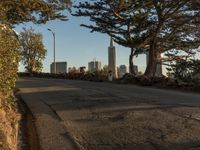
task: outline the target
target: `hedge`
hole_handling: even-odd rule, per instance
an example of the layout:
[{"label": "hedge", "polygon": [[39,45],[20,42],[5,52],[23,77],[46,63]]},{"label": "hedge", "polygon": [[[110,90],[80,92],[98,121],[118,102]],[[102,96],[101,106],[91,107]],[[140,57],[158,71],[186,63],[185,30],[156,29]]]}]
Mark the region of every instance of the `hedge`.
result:
[{"label": "hedge", "polygon": [[19,58],[19,50],[20,46],[19,42],[16,37],[13,31],[4,25],[1,25],[0,23],[0,92],[7,97],[8,96],[12,95],[12,91],[15,86],[15,84],[17,77],[18,66]]}]

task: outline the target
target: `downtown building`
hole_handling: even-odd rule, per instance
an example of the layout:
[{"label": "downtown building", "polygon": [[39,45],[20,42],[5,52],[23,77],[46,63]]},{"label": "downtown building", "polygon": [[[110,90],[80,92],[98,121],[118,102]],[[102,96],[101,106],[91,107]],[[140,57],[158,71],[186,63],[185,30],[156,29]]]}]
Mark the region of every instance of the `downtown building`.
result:
[{"label": "downtown building", "polygon": [[116,64],[116,50],[114,45],[113,44],[113,39],[111,38],[110,42],[110,46],[108,48],[108,72],[111,73],[113,78],[118,78],[118,76]]},{"label": "downtown building", "polygon": [[128,67],[125,65],[120,65],[118,69],[118,72],[119,78],[123,77],[127,72],[128,74]]},{"label": "downtown building", "polygon": [[[63,74],[67,73],[67,62],[56,62],[56,74]],[[53,62],[50,66],[50,72],[53,73],[54,73],[54,64]]]},{"label": "downtown building", "polygon": [[88,71],[93,72],[102,70],[101,69],[101,62],[99,61],[92,61],[88,63]]}]

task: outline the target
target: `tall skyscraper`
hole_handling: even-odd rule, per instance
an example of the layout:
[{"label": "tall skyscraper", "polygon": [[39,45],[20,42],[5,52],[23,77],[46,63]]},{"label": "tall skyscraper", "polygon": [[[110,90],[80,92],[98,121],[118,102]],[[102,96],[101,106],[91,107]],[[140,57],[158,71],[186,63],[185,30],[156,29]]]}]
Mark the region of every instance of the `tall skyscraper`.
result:
[{"label": "tall skyscraper", "polygon": [[118,78],[116,64],[116,50],[114,45],[113,44],[113,39],[111,38],[110,42],[110,46],[108,48],[108,71],[110,72],[111,70],[112,74],[112,75],[114,78]]},{"label": "tall skyscraper", "polygon": [[88,65],[88,71],[91,71],[92,72],[101,70],[101,62],[99,61],[94,60],[94,61],[89,62]]}]

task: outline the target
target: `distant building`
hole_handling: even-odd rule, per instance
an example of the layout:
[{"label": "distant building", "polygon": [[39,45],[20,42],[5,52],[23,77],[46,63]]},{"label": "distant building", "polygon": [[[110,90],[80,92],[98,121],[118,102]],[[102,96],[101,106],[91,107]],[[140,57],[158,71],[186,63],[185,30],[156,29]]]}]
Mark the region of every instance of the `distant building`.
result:
[{"label": "distant building", "polygon": [[[56,62],[56,74],[67,73],[67,62]],[[53,73],[54,73],[54,64],[53,62],[50,66],[50,72]]]},{"label": "distant building", "polygon": [[92,72],[96,71],[100,71],[101,69],[101,62],[99,61],[92,61],[88,63],[88,71]]},{"label": "distant building", "polygon": [[126,65],[120,65],[118,70],[119,76],[120,78],[124,76],[122,75],[125,75],[128,71],[128,69]]},{"label": "distant building", "polygon": [[110,42],[110,46],[108,48],[108,72],[111,72],[112,73],[112,77],[117,78],[118,78],[117,70],[116,63],[116,50],[114,45],[113,44],[113,39],[111,38]]},{"label": "distant building", "polygon": [[[137,76],[138,74],[138,66],[137,65],[133,65],[133,69],[136,74]],[[129,69],[130,69],[130,68],[129,67]],[[130,70],[129,71],[130,73]]]}]

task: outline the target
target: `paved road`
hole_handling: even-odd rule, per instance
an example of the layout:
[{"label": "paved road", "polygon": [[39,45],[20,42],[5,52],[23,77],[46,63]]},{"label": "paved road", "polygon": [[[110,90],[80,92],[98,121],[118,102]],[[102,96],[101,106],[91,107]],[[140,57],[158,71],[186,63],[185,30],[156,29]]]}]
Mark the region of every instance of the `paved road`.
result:
[{"label": "paved road", "polygon": [[125,150],[138,149],[136,150],[145,149],[151,150],[162,149],[183,149],[200,150],[200,94],[181,92],[169,90],[147,88],[130,85],[126,85],[106,83],[100,83],[81,81],[77,81],[53,79],[22,78],[17,81],[17,86],[20,90],[20,94],[32,112],[35,118],[35,123],[37,128],[41,149],[48,150],[53,150],[57,149],[61,150],[88,149],[121,149]]}]

